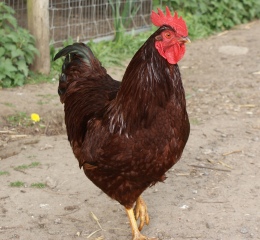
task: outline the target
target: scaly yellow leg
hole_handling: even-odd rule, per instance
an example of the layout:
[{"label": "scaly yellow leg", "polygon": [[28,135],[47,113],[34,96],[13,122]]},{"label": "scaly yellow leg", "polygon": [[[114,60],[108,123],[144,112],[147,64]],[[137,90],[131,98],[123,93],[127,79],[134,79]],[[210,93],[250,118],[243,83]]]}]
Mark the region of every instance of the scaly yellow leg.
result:
[{"label": "scaly yellow leg", "polygon": [[134,209],[135,217],[135,218],[137,221],[139,217],[140,219],[139,230],[141,231],[144,225],[144,224],[148,225],[150,220],[149,217],[146,204],[144,200],[143,200],[141,196],[137,199],[136,204]]},{"label": "scaly yellow leg", "polygon": [[141,234],[139,230],[136,222],[134,213],[133,208],[127,209],[126,207],[126,210],[128,217],[130,221],[130,225],[132,230],[132,234],[133,236],[132,240],[159,240],[156,238],[149,238]]}]

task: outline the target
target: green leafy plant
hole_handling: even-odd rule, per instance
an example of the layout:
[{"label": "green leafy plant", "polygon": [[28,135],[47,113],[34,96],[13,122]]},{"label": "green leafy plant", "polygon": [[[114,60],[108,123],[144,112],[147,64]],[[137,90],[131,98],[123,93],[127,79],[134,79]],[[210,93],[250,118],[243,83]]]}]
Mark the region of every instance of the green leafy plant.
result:
[{"label": "green leafy plant", "polygon": [[2,2],[0,2],[0,61],[0,87],[8,87],[19,86],[23,85],[27,76],[28,76],[29,70],[28,66],[33,62],[35,54],[38,52],[34,45],[35,41],[32,35],[30,35],[28,31],[20,27],[18,27],[17,22],[14,16],[14,10],[10,7],[6,5]]},{"label": "green leafy plant", "polygon": [[120,42],[124,36],[125,32],[125,28],[128,27],[131,18],[129,17],[134,17],[137,13],[141,6],[141,2],[140,5],[136,5],[136,1],[131,0],[127,0],[123,2],[122,2],[118,0],[109,0],[109,3],[112,10],[115,32],[114,41],[116,42]]},{"label": "green leafy plant", "polygon": [[164,6],[166,5],[177,11],[186,21],[189,28],[189,35],[192,39],[197,38],[201,38],[214,33],[217,32],[232,28],[236,25],[244,23],[260,17],[260,1],[250,0],[222,0],[218,1],[198,0],[189,1],[175,0],[163,0],[162,2]]}]

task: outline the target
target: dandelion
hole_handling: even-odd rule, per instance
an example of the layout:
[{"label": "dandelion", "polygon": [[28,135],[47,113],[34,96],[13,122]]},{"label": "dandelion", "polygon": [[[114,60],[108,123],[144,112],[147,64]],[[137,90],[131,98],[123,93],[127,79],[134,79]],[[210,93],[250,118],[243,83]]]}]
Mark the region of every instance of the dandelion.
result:
[{"label": "dandelion", "polygon": [[38,114],[34,113],[32,113],[31,116],[31,120],[34,122],[39,122],[40,120],[40,116]]}]

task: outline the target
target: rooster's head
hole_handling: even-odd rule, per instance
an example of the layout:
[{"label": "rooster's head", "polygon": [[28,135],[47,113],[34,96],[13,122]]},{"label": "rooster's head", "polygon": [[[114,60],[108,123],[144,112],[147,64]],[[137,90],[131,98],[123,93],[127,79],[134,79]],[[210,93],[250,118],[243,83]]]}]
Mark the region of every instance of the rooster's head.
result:
[{"label": "rooster's head", "polygon": [[151,15],[151,20],[154,25],[163,29],[159,32],[161,33],[155,37],[155,47],[158,51],[160,55],[164,58],[171,64],[176,64],[183,56],[185,52],[185,43],[190,42],[188,35],[188,30],[185,21],[180,17],[179,19],[176,11],[173,17],[168,7],[166,7],[166,15],[159,8],[157,13],[153,11]]}]

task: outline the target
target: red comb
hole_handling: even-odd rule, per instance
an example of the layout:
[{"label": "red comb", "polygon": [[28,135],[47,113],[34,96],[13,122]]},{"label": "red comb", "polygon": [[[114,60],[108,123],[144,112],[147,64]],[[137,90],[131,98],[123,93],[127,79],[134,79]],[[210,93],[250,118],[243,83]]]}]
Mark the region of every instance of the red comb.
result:
[{"label": "red comb", "polygon": [[170,11],[168,7],[166,5],[166,14],[165,16],[162,10],[158,8],[158,15],[156,12],[152,11],[151,18],[152,23],[156,26],[160,27],[163,25],[168,25],[175,29],[179,34],[183,36],[187,36],[188,34],[188,30],[185,21],[181,18],[183,17],[178,18],[178,15],[176,11],[174,14],[174,16],[172,16]]}]

